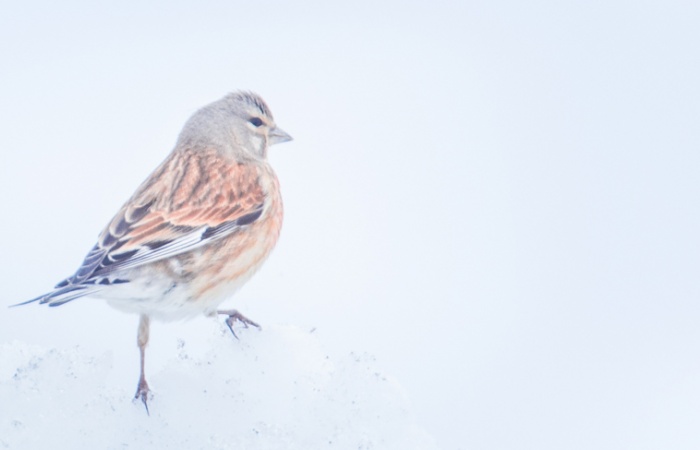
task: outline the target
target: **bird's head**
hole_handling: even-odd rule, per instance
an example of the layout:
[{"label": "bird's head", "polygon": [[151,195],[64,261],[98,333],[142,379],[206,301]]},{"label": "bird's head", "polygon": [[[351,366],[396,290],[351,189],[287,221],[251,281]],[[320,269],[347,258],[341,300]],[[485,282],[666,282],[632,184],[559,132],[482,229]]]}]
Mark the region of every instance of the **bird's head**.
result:
[{"label": "bird's head", "polygon": [[275,144],[290,141],[292,137],[276,125],[272,113],[262,98],[256,94],[249,92],[239,91],[230,94],[221,99],[202,108],[193,115],[185,125],[178,140],[178,147],[214,147],[227,154],[239,159],[266,159],[268,147]]}]

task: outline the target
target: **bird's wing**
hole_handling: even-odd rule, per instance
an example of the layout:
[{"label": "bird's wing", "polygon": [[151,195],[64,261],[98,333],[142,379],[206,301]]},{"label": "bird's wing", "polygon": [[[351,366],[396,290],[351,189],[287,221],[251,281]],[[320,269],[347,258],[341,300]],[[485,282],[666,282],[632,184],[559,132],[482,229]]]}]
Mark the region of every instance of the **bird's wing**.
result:
[{"label": "bird's wing", "polygon": [[117,271],[136,267],[176,255],[207,245],[248,225],[261,217],[265,203],[265,192],[260,183],[260,170],[256,164],[225,162],[214,154],[209,155],[198,152],[166,160],[139,189],[129,202],[125,204],[101,234],[97,242],[75,274],[58,284],[57,288],[89,282],[91,278],[108,276]]}]

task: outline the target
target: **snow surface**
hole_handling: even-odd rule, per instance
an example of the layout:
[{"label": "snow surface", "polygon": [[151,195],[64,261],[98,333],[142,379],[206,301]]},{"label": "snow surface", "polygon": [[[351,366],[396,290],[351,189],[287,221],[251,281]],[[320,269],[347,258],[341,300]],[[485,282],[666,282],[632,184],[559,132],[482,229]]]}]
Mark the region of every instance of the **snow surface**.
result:
[{"label": "snow surface", "polygon": [[[374,358],[367,354],[334,354],[324,349],[318,333],[291,326],[269,326],[262,331],[242,329],[237,342],[223,325],[212,330],[199,344],[177,339],[170,349],[148,349],[147,354],[147,378],[153,392],[149,417],[141,403],[132,401],[137,378],[116,380],[111,375],[115,370],[113,352],[91,353],[83,347],[47,348],[16,341],[0,344],[0,448],[18,449],[39,448],[83,449],[167,448],[238,449],[435,449],[434,441],[415,421],[409,402],[400,385],[378,368]],[[163,366],[148,374],[148,356],[155,351],[173,353]]]}]

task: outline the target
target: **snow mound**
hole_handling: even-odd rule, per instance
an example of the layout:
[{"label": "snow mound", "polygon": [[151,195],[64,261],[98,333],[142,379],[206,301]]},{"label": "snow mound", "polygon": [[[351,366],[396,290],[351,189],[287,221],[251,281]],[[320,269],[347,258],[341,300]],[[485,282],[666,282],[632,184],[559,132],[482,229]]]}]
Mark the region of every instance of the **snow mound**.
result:
[{"label": "snow mound", "polygon": [[325,352],[316,335],[293,327],[276,326],[257,332],[249,332],[238,342],[219,329],[207,338],[205,351],[192,350],[180,340],[174,355],[160,370],[146,376],[154,392],[148,417],[141,402],[133,402],[132,384],[108,385],[113,367],[111,352],[91,356],[80,347],[68,349],[43,348],[19,342],[0,344],[0,449],[55,448],[86,449],[168,448],[207,449],[426,449],[435,448],[434,442],[415,422],[407,399],[399,385],[376,368],[374,358],[365,354],[332,356]]}]

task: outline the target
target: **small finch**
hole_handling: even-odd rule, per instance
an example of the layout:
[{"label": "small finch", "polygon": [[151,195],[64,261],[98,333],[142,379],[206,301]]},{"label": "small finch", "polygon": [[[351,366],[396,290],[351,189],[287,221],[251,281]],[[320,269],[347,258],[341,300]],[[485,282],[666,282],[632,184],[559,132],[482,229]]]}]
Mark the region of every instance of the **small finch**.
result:
[{"label": "small finch", "polygon": [[277,242],[282,224],[283,210],[278,180],[267,160],[268,146],[293,139],[277,126],[266,103],[257,95],[247,92],[235,92],[198,110],[186,123],[171,153],[141,185],[107,225],[75,274],[58,283],[52,291],[19,305],[35,302],[55,307],[85,296],[105,299],[115,308],[140,315],[137,341],[140,352],[140,375],[135,399],[141,399],[148,413],[149,387],[144,374],[145,348],[148,342],[150,319],[170,320],[191,317],[201,313],[208,315],[222,314],[228,316],[226,322],[234,337],[233,323],[239,321],[246,325],[259,326],[235,310],[217,310],[219,304],[244,284],[263,263]]}]

